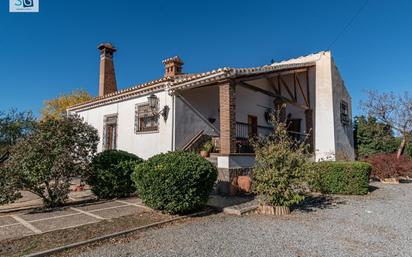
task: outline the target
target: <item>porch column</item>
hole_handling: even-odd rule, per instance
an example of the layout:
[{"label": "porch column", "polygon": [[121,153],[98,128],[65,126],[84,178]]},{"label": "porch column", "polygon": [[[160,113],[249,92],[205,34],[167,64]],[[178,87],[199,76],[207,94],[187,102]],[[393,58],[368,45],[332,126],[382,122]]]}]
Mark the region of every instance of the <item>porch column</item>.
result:
[{"label": "porch column", "polygon": [[310,145],[310,149],[308,149],[312,152],[314,148],[313,135],[314,135],[313,120],[313,110],[309,109],[305,110],[305,119],[306,133],[310,133],[310,134],[308,138],[308,144]]},{"label": "porch column", "polygon": [[236,95],[235,84],[228,82],[219,86],[219,93],[220,115],[220,153],[223,155],[228,155],[236,152],[236,141],[235,143],[236,135]]}]

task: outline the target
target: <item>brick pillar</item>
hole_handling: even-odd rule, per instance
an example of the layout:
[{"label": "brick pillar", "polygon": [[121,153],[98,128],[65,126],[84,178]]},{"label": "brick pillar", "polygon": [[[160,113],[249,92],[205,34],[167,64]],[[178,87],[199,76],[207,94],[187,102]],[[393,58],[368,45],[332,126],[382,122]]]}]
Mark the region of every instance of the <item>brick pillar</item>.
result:
[{"label": "brick pillar", "polygon": [[104,43],[97,46],[100,51],[100,65],[99,88],[99,96],[103,96],[117,91],[117,87],[114,67],[113,58],[113,53],[117,50],[109,43]]},{"label": "brick pillar", "polygon": [[229,82],[219,86],[219,91],[220,113],[220,154],[226,155],[236,152],[236,141],[235,143],[236,135],[236,100],[235,85]]},{"label": "brick pillar", "polygon": [[309,133],[310,131],[310,135],[307,142],[310,146],[310,151],[312,152],[314,148],[313,135],[314,135],[313,118],[313,110],[309,109],[307,110],[305,110],[305,119],[306,133]]}]

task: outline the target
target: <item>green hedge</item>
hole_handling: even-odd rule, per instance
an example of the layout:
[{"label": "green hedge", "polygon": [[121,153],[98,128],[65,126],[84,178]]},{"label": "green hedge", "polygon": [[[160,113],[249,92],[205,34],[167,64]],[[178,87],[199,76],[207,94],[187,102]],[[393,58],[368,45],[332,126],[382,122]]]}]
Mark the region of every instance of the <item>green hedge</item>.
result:
[{"label": "green hedge", "polygon": [[98,154],[92,161],[92,167],[91,172],[87,177],[86,181],[91,187],[92,192],[99,198],[108,199],[119,197],[125,197],[129,196],[135,192],[135,187],[131,177],[135,166],[143,161],[142,159],[133,154],[124,151],[116,150],[108,150]]},{"label": "green hedge", "polygon": [[135,182],[139,197],[150,207],[158,210],[162,210],[169,213],[185,213],[197,210],[203,207],[206,203],[210,193],[217,178],[217,168],[208,161],[196,154],[191,152],[176,151],[157,155],[149,159],[136,167],[131,179]]},{"label": "green hedge", "polygon": [[312,176],[311,181],[311,185],[314,190],[324,193],[337,194],[347,194],[362,195],[368,193],[369,177],[372,168],[370,164],[363,162],[346,162],[342,161],[332,162],[326,161],[324,162],[319,162],[311,164],[310,168],[310,172]]}]

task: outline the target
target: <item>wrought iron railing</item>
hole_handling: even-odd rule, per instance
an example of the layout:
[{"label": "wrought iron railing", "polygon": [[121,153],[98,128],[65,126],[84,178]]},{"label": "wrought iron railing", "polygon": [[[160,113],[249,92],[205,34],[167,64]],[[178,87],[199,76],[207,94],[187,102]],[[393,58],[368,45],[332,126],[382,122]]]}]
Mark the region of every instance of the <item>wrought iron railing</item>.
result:
[{"label": "wrought iron railing", "polygon": [[[252,125],[247,123],[241,122],[236,122],[236,138],[238,139],[242,139],[246,140],[250,138],[251,136],[250,130],[251,131],[253,130]],[[261,126],[257,126],[257,135],[262,136],[270,134],[273,130],[273,128],[271,127]]]},{"label": "wrought iron railing", "polygon": [[297,132],[291,131],[288,132],[288,133],[290,137],[294,139],[297,142],[303,142],[307,140],[309,135],[309,134]]},{"label": "wrought iron railing", "polygon": [[[251,139],[251,133],[252,129],[251,124],[240,122],[236,122],[236,137],[237,151],[240,152],[254,152],[254,151],[250,145],[249,139]],[[291,131],[289,131],[289,136],[295,140],[297,142],[303,142],[308,139],[309,134]],[[263,136],[270,135],[273,131],[273,127],[263,126],[257,126],[257,136]]]}]

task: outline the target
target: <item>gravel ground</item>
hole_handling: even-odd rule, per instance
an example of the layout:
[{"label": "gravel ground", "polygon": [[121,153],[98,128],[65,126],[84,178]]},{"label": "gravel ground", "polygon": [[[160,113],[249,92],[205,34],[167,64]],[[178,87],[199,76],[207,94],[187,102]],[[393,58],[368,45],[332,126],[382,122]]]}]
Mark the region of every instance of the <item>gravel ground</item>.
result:
[{"label": "gravel ground", "polygon": [[250,215],[239,217],[219,214],[190,220],[186,222],[144,232],[133,236],[128,240],[106,243],[84,251],[80,256],[191,256],[195,257],[206,256],[338,256],[412,256],[412,183],[396,185],[386,185],[375,183],[376,190],[366,196],[340,196],[314,201],[310,201],[286,217],[274,217],[254,215]]}]

